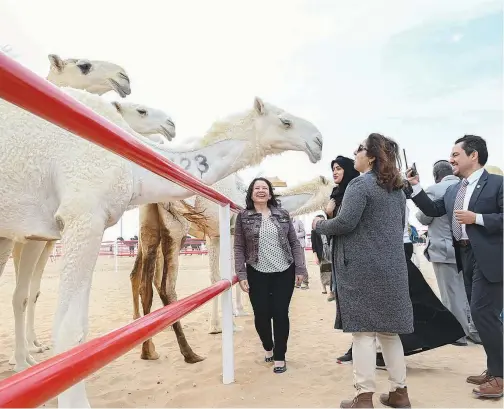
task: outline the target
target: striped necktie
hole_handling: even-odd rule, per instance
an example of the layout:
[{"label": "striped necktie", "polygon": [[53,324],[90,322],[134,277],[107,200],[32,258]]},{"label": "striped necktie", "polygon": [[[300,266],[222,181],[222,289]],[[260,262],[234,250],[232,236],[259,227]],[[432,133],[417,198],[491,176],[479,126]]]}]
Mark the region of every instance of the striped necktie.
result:
[{"label": "striped necktie", "polygon": [[462,226],[457,220],[455,216],[455,210],[462,210],[466,191],[466,189],[469,183],[467,179],[463,179],[459,190],[456,197],[454,205],[452,221],[452,229],[453,235],[456,241],[461,240],[462,236]]}]

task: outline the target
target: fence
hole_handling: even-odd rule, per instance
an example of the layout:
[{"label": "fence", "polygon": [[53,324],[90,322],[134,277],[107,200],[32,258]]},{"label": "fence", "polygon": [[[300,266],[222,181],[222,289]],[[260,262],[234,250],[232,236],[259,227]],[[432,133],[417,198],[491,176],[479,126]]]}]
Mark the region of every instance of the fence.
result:
[{"label": "fence", "polygon": [[221,281],[202,291],[151,313],[124,327],[96,339],[87,342],[0,382],[0,407],[37,407],[83,379],[183,317],[206,302],[222,293],[222,339],[223,383],[234,383],[233,320],[231,286],[236,283],[236,277],[231,277],[231,248],[229,224],[231,210],[236,211],[241,209],[226,197],[198,180],[181,168],[155,152],[123,130],[64,93],[56,87],[0,52],[0,97],[9,102],[121,156],[136,163],[166,179],[170,180],[219,204],[220,238],[220,263]]}]

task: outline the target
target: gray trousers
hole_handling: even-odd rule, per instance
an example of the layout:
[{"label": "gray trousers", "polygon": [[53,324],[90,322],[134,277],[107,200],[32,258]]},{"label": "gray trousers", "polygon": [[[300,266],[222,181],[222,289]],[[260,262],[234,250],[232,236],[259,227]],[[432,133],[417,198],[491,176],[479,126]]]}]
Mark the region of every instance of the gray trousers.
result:
[{"label": "gray trousers", "polygon": [[441,301],[445,306],[457,319],[461,325],[466,335],[477,332],[472,321],[469,304],[465,289],[463,275],[458,273],[456,264],[431,262],[436,276],[438,286],[440,291]]}]

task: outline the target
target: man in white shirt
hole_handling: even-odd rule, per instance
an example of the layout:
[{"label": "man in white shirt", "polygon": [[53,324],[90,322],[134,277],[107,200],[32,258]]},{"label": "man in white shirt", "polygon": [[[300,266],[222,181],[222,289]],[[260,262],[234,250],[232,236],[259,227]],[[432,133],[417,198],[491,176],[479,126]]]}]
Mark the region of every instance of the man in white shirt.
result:
[{"label": "man in white shirt", "polygon": [[463,273],[465,287],[470,304],[472,318],[477,329],[487,356],[487,369],[479,376],[469,376],[466,382],[478,385],[473,391],[476,396],[482,398],[501,398],[503,394],[503,325],[502,321],[503,299],[503,176],[490,174],[483,168],[489,158],[485,139],[474,135],[466,135],[456,141],[451,154],[450,161],[455,175],[461,178],[460,182],[449,187],[442,199],[432,201],[421,188],[418,176],[411,176],[411,169],[407,171],[409,181],[413,189],[411,198],[424,214],[431,217],[440,217],[446,214],[450,220],[457,265]]}]

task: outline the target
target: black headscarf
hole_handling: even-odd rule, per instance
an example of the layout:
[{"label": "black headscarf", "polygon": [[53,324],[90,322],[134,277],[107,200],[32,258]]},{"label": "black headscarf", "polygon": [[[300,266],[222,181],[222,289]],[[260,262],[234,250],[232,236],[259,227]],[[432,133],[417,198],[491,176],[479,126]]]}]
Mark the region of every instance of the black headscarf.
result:
[{"label": "black headscarf", "polygon": [[335,165],[333,164],[338,164],[344,171],[343,178],[339,185],[334,188],[331,194],[330,199],[334,199],[337,206],[340,206],[343,199],[344,193],[349,182],[361,174],[354,168],[354,160],[343,156],[337,156],[331,163],[331,171]]}]

